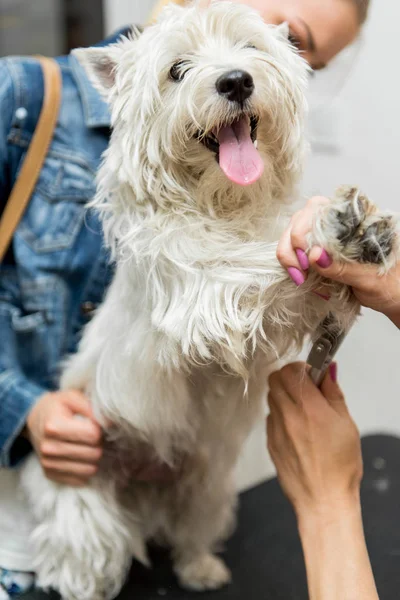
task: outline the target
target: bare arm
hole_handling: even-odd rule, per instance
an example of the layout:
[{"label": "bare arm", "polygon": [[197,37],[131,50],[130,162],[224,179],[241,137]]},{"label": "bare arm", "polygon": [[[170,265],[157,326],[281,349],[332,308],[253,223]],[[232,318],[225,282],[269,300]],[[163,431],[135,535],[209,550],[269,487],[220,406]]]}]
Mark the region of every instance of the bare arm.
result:
[{"label": "bare arm", "polygon": [[269,448],[277,469],[281,485],[295,509],[305,558],[310,600],[377,600],[378,598],[364,537],[359,493],[362,474],[362,462],[360,440],[357,429],[348,412],[342,392],[336,382],[336,369],[332,366],[331,373],[326,376],[320,391],[312,382],[303,363],[288,366],[271,376],[269,402],[271,411],[267,423]]},{"label": "bare arm", "polygon": [[345,499],[317,514],[308,513],[302,515],[299,519],[299,528],[306,565],[310,600],[377,600],[378,596],[369,559],[365,541],[359,499],[355,497],[354,499]]}]

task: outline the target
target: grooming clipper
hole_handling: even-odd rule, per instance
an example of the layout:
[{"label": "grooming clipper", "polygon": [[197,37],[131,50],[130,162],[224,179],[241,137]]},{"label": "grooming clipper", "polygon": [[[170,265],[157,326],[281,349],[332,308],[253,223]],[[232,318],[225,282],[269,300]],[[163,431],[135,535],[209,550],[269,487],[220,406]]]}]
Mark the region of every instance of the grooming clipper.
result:
[{"label": "grooming clipper", "polygon": [[320,334],[313,345],[307,359],[307,363],[311,366],[310,375],[314,383],[319,387],[322,383],[330,363],[332,362],[347,334],[343,329],[341,329],[333,315],[329,314],[321,323],[319,327]]}]

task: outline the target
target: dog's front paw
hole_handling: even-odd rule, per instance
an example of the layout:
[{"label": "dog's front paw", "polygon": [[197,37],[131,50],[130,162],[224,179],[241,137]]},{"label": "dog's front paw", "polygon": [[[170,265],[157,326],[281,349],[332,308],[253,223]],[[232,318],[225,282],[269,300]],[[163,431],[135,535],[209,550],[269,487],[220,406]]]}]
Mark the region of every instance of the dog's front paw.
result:
[{"label": "dog's front paw", "polygon": [[382,213],[357,187],[344,186],[338,189],[332,203],[323,208],[317,219],[314,234],[314,242],[325,249],[335,260],[353,261],[381,265],[384,271],[388,269],[395,263],[398,241],[396,230],[397,224],[395,219],[392,215]]},{"label": "dog's front paw", "polygon": [[198,557],[192,561],[184,564],[177,564],[175,570],[181,586],[187,589],[195,591],[202,591],[218,589],[228,584],[231,580],[231,575],[229,570],[221,559],[211,554],[205,554]]}]

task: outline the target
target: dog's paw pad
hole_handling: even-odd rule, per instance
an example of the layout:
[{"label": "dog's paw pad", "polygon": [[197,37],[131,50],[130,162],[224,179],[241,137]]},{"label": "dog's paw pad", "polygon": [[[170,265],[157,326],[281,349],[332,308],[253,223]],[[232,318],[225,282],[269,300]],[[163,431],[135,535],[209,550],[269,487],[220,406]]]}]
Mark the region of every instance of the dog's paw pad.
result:
[{"label": "dog's paw pad", "polygon": [[365,231],[360,237],[360,262],[379,264],[383,263],[388,259],[394,248],[396,235],[394,221],[391,217],[382,217],[367,227]]},{"label": "dog's paw pad", "polygon": [[395,249],[397,243],[396,222],[393,216],[382,214],[375,205],[355,187],[347,186],[339,189],[333,202],[327,213],[324,225],[324,234],[328,239],[324,246],[327,247],[330,240],[332,253],[337,259],[344,259],[365,263],[370,263],[378,265],[387,265]]},{"label": "dog's paw pad", "polygon": [[354,238],[366,215],[366,206],[368,202],[367,198],[361,195],[356,188],[340,188],[336,194],[336,198],[339,202],[335,205],[335,215],[331,215],[334,220],[336,218],[337,238],[344,246]]},{"label": "dog's paw pad", "polygon": [[191,562],[183,566],[178,566],[176,570],[180,583],[183,587],[195,591],[201,591],[218,589],[228,584],[231,580],[231,573],[222,560],[210,554],[206,554]]}]

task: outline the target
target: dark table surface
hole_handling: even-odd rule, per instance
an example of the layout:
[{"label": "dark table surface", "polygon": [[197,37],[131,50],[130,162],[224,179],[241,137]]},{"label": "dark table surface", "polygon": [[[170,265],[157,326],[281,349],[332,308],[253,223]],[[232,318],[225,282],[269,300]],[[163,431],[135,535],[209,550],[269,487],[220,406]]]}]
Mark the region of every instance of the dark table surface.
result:
[{"label": "dark table surface", "polygon": [[[244,493],[241,497],[237,531],[227,544],[224,557],[233,573],[233,583],[221,591],[209,593],[192,593],[178,588],[167,554],[156,550],[151,553],[154,569],[148,570],[134,562],[129,581],[119,596],[117,600],[178,600],[194,598],[208,600],[307,600],[306,578],[302,553],[293,512],[283,495],[276,480],[272,480]],[[362,499],[364,523],[368,547],[377,584],[380,600],[400,600],[400,438],[383,435],[376,435],[363,438],[364,474],[362,489]],[[27,600],[59,600],[58,594],[46,595],[38,590],[23,597]]]},{"label": "dark table surface", "polygon": [[[293,512],[281,491],[277,480],[272,480],[244,493],[241,497],[237,531],[227,544],[224,557],[233,573],[233,583],[221,591],[209,593],[190,593],[177,587],[167,554],[153,551],[152,556],[154,568],[150,571],[134,563],[129,582],[117,600],[159,600],[163,598],[174,600],[201,598],[205,600],[307,600],[306,578],[302,553]],[[400,438],[378,435],[363,438],[363,449],[365,474],[362,489],[363,516],[368,547],[381,600],[399,600],[400,593]]]}]

